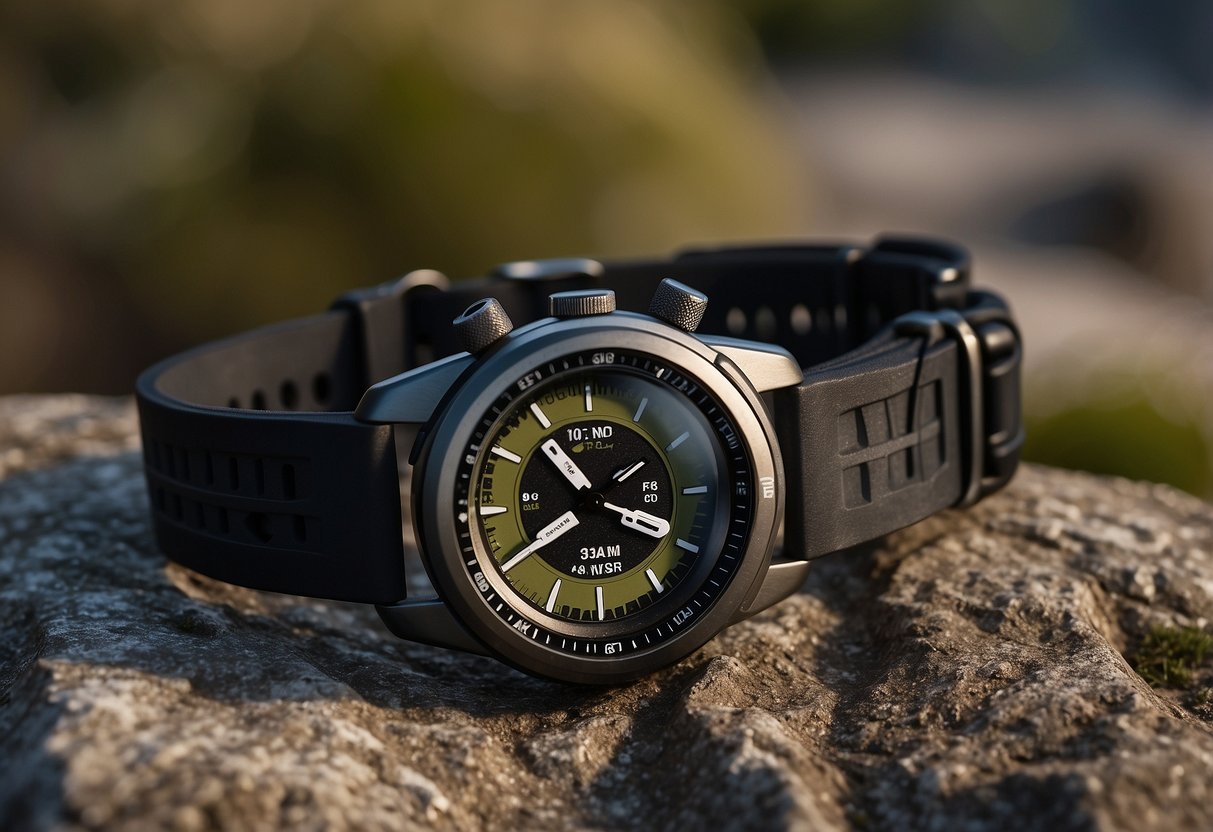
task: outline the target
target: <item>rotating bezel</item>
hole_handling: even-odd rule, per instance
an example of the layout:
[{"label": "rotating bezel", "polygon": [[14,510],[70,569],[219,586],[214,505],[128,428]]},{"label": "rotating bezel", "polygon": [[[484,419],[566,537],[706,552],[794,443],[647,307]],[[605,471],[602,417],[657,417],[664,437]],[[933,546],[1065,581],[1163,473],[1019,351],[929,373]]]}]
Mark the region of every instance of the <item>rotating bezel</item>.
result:
[{"label": "rotating bezel", "polygon": [[[768,565],[775,532],[782,518],[783,473],[773,431],[760,400],[733,365],[701,342],[643,316],[617,312],[609,317],[558,322],[544,321],[514,332],[505,343],[475,365],[445,400],[428,431],[413,477],[414,510],[425,565],[436,590],[473,635],[506,661],[523,670],[572,682],[613,683],[640,676],[690,654],[722,629],[753,594]],[[744,541],[737,543],[738,560],[724,588],[709,603],[688,612],[664,640],[618,653],[596,651],[580,654],[546,644],[506,620],[495,606],[513,600],[509,611],[533,624],[538,616],[517,597],[490,605],[469,566],[467,550],[474,530],[458,500],[467,499],[470,482],[468,448],[485,415],[506,392],[540,368],[567,357],[597,350],[612,350],[649,356],[686,375],[725,412],[749,463],[750,516]],[[598,640],[626,637],[635,623],[627,618],[590,624]],[[684,610],[668,609],[671,622]]]}]

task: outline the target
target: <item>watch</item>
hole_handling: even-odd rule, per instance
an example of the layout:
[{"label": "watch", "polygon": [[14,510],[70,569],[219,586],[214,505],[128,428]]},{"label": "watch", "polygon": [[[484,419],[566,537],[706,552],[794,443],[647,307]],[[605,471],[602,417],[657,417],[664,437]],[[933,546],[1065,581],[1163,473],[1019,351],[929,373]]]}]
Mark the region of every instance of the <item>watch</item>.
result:
[{"label": "watch", "polygon": [[[617,683],[660,669],[694,652],[723,629],[769,607],[801,587],[812,559],[878,538],[948,507],[970,505],[1009,481],[1021,451],[1020,335],[1001,297],[970,287],[968,253],[947,241],[897,237],[861,246],[802,244],[688,250],[670,258],[627,260],[558,259],[507,263],[480,279],[451,282],[436,271],[416,271],[395,282],[341,296],[329,311],[203,346],[148,368],[136,382],[145,468],[157,544],[170,559],[216,579],[262,590],[374,604],[387,627],[401,638],[492,656],[529,673],[577,683]],[[420,566],[406,561],[402,517],[415,528]],[[405,577],[423,568],[432,590],[409,598]],[[401,483],[411,479],[411,504],[402,505]]]}]

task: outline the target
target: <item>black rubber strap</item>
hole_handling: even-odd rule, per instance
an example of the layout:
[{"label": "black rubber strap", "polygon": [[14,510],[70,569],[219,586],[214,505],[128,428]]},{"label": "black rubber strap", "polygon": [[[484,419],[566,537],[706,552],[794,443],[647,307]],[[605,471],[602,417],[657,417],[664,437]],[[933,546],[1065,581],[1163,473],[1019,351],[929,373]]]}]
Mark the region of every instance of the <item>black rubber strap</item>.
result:
[{"label": "black rubber strap", "polygon": [[[644,311],[659,280],[670,276],[706,292],[711,301],[700,331],[775,342],[789,349],[807,370],[803,385],[777,393],[774,410],[787,471],[786,555],[810,558],[885,534],[958,502],[971,485],[981,495],[1005,484],[1017,464],[1020,443],[1018,335],[1000,298],[968,288],[968,255],[956,247],[931,241],[885,240],[870,248],[817,245],[691,251],[672,259],[610,263],[550,280],[486,279],[445,287],[435,273],[347,295],[327,314],[239,336],[166,361],[143,374],[137,388],[155,529],[162,548],[171,558],[215,578],[261,589],[372,603],[391,603],[405,597],[396,454],[391,428],[360,424],[350,415],[364,389],[384,376],[460,350],[449,322],[474,301],[494,295],[518,323],[544,316],[549,292],[603,285],[615,289],[621,308]],[[966,383],[960,345],[931,329],[897,328],[896,319],[912,311],[958,309],[981,339],[980,391]],[[971,442],[975,429],[981,432],[980,482],[974,485]]]},{"label": "black rubber strap", "polygon": [[350,311],[336,311],[222,341],[170,359],[144,372],[137,386],[146,470],[157,542],[170,558],[207,575],[244,586],[310,596],[375,603],[391,603],[405,596],[398,476],[392,428],[358,423],[350,413],[369,382],[364,369],[360,325]]}]

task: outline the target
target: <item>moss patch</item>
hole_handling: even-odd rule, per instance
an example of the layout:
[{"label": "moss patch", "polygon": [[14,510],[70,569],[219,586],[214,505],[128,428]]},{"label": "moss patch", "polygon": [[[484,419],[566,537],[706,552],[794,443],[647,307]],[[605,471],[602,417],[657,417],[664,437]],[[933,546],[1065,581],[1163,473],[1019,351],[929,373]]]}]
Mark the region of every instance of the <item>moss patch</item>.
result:
[{"label": "moss patch", "polygon": [[1204,660],[1213,646],[1213,636],[1196,627],[1171,628],[1167,627],[1154,627],[1148,632],[1132,660],[1133,667],[1143,679],[1153,687],[1188,688],[1193,683],[1193,672]]}]

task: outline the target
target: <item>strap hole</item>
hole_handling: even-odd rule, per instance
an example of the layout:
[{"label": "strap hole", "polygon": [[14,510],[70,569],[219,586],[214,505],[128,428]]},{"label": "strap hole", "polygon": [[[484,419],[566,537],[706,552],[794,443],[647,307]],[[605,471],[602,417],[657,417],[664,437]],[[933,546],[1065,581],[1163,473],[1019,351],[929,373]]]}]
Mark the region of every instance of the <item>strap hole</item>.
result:
[{"label": "strap hole", "polygon": [[246,528],[253,537],[262,543],[267,543],[272,539],[273,535],[271,530],[268,516],[260,512],[254,512],[245,516],[245,524]]},{"label": "strap hole", "polygon": [[241,409],[241,404],[240,400],[236,397],[231,397],[228,402],[228,407],[232,409]]},{"label": "strap hole", "polygon": [[236,457],[229,457],[229,478],[230,486],[232,491],[239,491],[240,486],[239,467],[238,461]]},{"label": "strap hole", "polygon": [[322,405],[327,403],[331,393],[329,376],[324,373],[320,373],[313,378],[312,385],[312,390],[314,399],[317,403]]},{"label": "strap hole", "polygon": [[294,381],[288,380],[283,382],[280,388],[279,393],[280,400],[283,407],[288,410],[294,410],[298,403],[298,391]]},{"label": "strap hole", "polygon": [[755,333],[758,338],[765,341],[771,341],[776,337],[778,328],[776,316],[774,312],[770,307],[762,306],[755,312],[754,325]]},{"label": "strap hole", "polygon": [[793,306],[790,313],[789,323],[794,333],[799,336],[804,336],[808,334],[812,327],[812,317],[807,307],[803,304],[798,303]]},{"label": "strap hole", "polygon": [[307,537],[305,517],[297,514],[293,519],[294,523],[293,524],[294,535],[297,541],[305,541]]},{"label": "strap hole", "polygon": [[297,494],[295,469],[293,465],[285,464],[282,469],[283,492],[286,499],[295,499]]},{"label": "strap hole", "polygon": [[251,402],[252,408],[256,410],[266,410],[267,406],[266,397],[263,391],[259,390],[253,391]]},{"label": "strap hole", "polygon": [[726,317],[726,326],[731,335],[740,335],[745,332],[747,321],[745,312],[737,307],[733,307],[728,310]]}]

